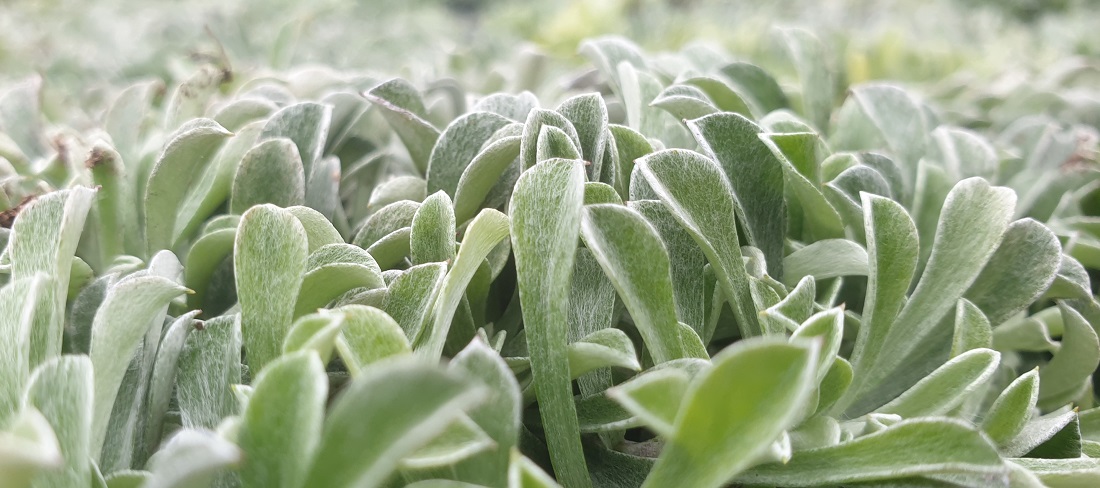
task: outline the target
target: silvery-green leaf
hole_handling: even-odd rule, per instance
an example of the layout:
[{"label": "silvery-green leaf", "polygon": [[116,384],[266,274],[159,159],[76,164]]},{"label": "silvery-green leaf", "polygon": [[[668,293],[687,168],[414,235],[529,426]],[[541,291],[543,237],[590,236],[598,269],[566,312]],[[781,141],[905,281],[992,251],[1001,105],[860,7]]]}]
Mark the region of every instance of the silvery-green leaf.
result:
[{"label": "silvery-green leaf", "polygon": [[[193,429],[184,429],[177,432],[150,461],[150,474],[140,486],[144,488],[199,488],[208,486],[219,473],[240,463],[242,458],[242,452],[237,446],[209,431]],[[108,486],[114,487],[108,480]]]},{"label": "silvery-green leaf", "polygon": [[[854,349],[851,357],[855,380],[849,392],[854,395],[862,388],[865,372],[877,362],[879,353],[897,315],[902,308],[917,263],[918,249],[917,233],[914,223],[900,204],[886,198],[865,193],[862,197],[868,256],[868,281],[862,319]],[[845,409],[853,398],[849,394],[838,406]]]},{"label": "silvery-green leaf", "polygon": [[466,416],[461,416],[450,424],[444,431],[426,445],[418,449],[401,460],[401,467],[407,469],[419,469],[444,468],[484,452],[494,447],[494,442],[480,427]]},{"label": "silvery-green leaf", "polygon": [[187,265],[184,270],[184,283],[195,292],[187,297],[188,305],[193,308],[203,307],[207,302],[206,293],[219,267],[233,252],[233,248],[238,229],[234,228],[222,229],[205,234],[194,243],[187,254]]},{"label": "silvery-green leaf", "polygon": [[642,374],[607,391],[607,395],[614,400],[633,416],[660,435],[665,436],[675,436],[675,421],[691,379],[688,373],[676,368],[666,368]]},{"label": "silvery-green leaf", "polygon": [[133,170],[138,166],[136,159],[141,150],[141,137],[150,124],[149,115],[157,91],[165,88],[160,80],[150,80],[136,83],[127,87],[113,100],[104,117],[103,129],[109,134],[114,145],[124,156],[122,160],[127,163],[128,169]]},{"label": "silvery-green leaf", "polygon": [[281,207],[304,204],[305,198],[305,176],[302,160],[293,141],[285,138],[267,139],[257,144],[243,156],[234,177],[230,202],[230,212],[242,214],[254,205],[271,204]]},{"label": "silvery-green leaf", "polygon": [[336,314],[325,314],[319,313],[305,315],[296,319],[287,334],[282,345],[282,355],[286,355],[301,351],[311,351],[316,352],[323,364],[327,364],[331,358],[337,338],[344,324],[344,317]]},{"label": "silvery-green leaf", "polygon": [[393,79],[372,88],[363,94],[369,102],[382,109],[381,114],[393,130],[403,142],[415,166],[421,174],[426,175],[432,149],[440,136],[440,132],[427,120],[427,111],[418,91],[407,81],[400,79]]},{"label": "silvery-green leaf", "polygon": [[234,176],[245,155],[254,145],[263,127],[263,121],[257,121],[234,132],[218,151],[208,168],[202,172],[179,206],[173,232],[173,246],[179,245],[181,241],[187,239],[224,203],[231,197]]},{"label": "silvery-green leaf", "polygon": [[476,212],[505,171],[520,156],[521,136],[511,136],[502,138],[490,144],[477,153],[464,170],[455,190],[454,207],[457,222],[464,222],[474,216]]},{"label": "silvery-green leaf", "polygon": [[40,107],[41,91],[43,79],[39,76],[33,76],[20,82],[6,91],[0,99],[0,132],[4,132],[14,141],[29,160],[33,161],[47,156],[48,149],[43,138],[42,115]]},{"label": "silvery-green leaf", "polygon": [[615,90],[619,90],[621,97],[621,86],[619,78],[618,67],[622,62],[626,62],[638,69],[646,69],[647,65],[646,58],[638,46],[629,40],[621,37],[613,36],[605,36],[583,41],[578,51],[596,65]]},{"label": "silvery-green leaf", "polygon": [[895,196],[890,188],[889,184],[880,172],[866,165],[856,165],[845,170],[827,184],[831,188],[837,190],[853,202],[857,201],[863,192],[895,199]]},{"label": "silvery-green leaf", "polygon": [[1100,461],[1090,458],[1066,459],[1043,459],[1017,458],[1008,461],[1012,464],[1024,468],[1036,476],[1043,485],[1054,488],[1065,488],[1093,486],[1100,482]]},{"label": "silvery-green leaf", "polygon": [[787,97],[771,74],[756,65],[744,62],[734,62],[721,68],[720,72],[733,83],[737,92],[751,105],[755,108],[755,113],[766,114],[781,109],[786,108],[789,104]]},{"label": "silvery-green leaf", "polygon": [[231,101],[216,109],[212,118],[225,128],[235,133],[247,124],[265,119],[278,110],[278,106],[272,101],[256,97],[258,98],[242,98]]},{"label": "silvery-green leaf", "polygon": [[[580,139],[571,122],[562,115],[552,110],[536,108],[530,112],[524,125],[521,138],[519,158],[524,169],[532,167],[539,161],[538,157],[539,141],[542,136],[544,125],[556,128],[566,134],[564,140],[555,139],[562,143],[567,142],[571,144],[574,152],[579,156]],[[546,157],[556,157],[551,154]],[[553,147],[559,147],[559,143]],[[545,144],[549,145],[549,141]]]},{"label": "silvery-green leaf", "polygon": [[347,386],[333,403],[325,420],[321,441],[303,486],[323,486],[335,488],[379,485],[397,468],[400,460],[441,433],[466,410],[485,400],[487,393],[484,388],[475,387],[456,375],[416,360],[386,362],[367,370]]},{"label": "silvery-green leaf", "polygon": [[308,240],[298,219],[288,212],[271,205],[260,205],[250,209],[242,216],[234,244],[234,264],[237,293],[241,308],[241,327],[248,364],[253,371],[259,372],[265,364],[278,356],[284,338],[291,325],[295,308],[295,304],[307,265]]},{"label": "silvery-green leaf", "polygon": [[582,487],[590,485],[580,444],[578,424],[573,399],[566,345],[568,330],[568,290],[582,217],[584,171],[580,161],[555,159],[545,161],[524,172],[517,183],[509,206],[511,213],[511,238],[516,267],[517,283],[532,364],[532,375],[537,387],[543,426],[546,431],[548,447],[558,478],[571,487]]},{"label": "silvery-green leaf", "polygon": [[304,204],[318,211],[328,219],[337,220],[338,212],[343,213],[342,208],[338,209],[341,204],[339,194],[339,186],[342,171],[340,161],[337,156],[328,156],[314,162],[310,174],[306,174],[306,183],[304,191]]},{"label": "silvery-green leaf", "polygon": [[607,328],[594,332],[574,342],[569,345],[569,361],[571,377],[576,378],[588,372],[601,368],[614,366],[639,371],[641,367],[636,355],[633,344],[625,333],[618,329]]},{"label": "silvery-green leaf", "polygon": [[618,166],[613,178],[614,186],[624,200],[631,196],[631,177],[634,172],[635,160],[655,151],[651,142],[643,135],[631,128],[611,123],[608,127],[615,151]]},{"label": "silvery-green leaf", "polygon": [[[700,89],[715,105],[719,111],[737,113],[748,118],[754,118],[754,113],[745,99],[723,80],[707,76],[695,76],[678,81],[680,83]],[[764,114],[758,112],[759,116]]]},{"label": "silvery-green leaf", "polygon": [[953,358],[922,379],[898,397],[876,410],[875,413],[895,414],[905,418],[911,418],[923,416],[943,416],[959,405],[992,375],[1000,360],[1000,354],[993,350],[981,348],[965,352]]},{"label": "silvery-green leaf", "polygon": [[231,133],[211,119],[195,119],[186,123],[170,136],[169,140],[157,158],[145,186],[144,201],[144,224],[146,240],[146,251],[149,256],[157,251],[171,248],[177,214],[189,188],[207,169],[224,141]]},{"label": "silvery-green leaf", "polygon": [[13,224],[5,254],[10,261],[10,282],[17,282],[43,273],[51,279],[37,295],[33,322],[29,331],[30,335],[28,365],[32,368],[61,352],[65,305],[74,254],[89,210],[95,196],[95,191],[84,187],[75,187],[40,196],[22,208]]},{"label": "silvery-green leaf", "polygon": [[623,201],[614,188],[607,184],[599,182],[590,182],[585,183],[585,190],[584,205],[604,203],[623,205]]},{"label": "silvery-green leaf", "polygon": [[913,476],[949,474],[982,474],[994,479],[1006,475],[1004,463],[983,435],[962,421],[935,417],[901,421],[877,432],[832,446],[795,453],[786,464],[774,463],[753,468],[738,478],[739,482],[756,485],[764,484],[786,486],[817,486],[823,484],[845,484]]},{"label": "silvery-green leaf", "polygon": [[[436,295],[441,287],[447,268],[446,263],[428,263],[422,265],[414,266],[405,271],[395,270],[384,271],[383,276],[389,285],[382,308],[395,319],[405,332],[408,338],[413,339],[417,336],[427,317]],[[392,272],[394,277],[387,277]]]},{"label": "silvery-green leaf", "polygon": [[[724,485],[751,465],[796,419],[812,390],[816,356],[814,349],[800,343],[789,343],[768,339],[757,339],[736,343],[713,358],[713,367],[703,371],[691,382],[675,420],[674,430],[643,486],[681,486],[718,487]],[[726,422],[716,423],[712,421],[715,416],[725,416]],[[761,416],[755,413],[766,407],[769,415]]]},{"label": "silvery-green leaf", "polygon": [[384,236],[374,243],[367,247],[367,251],[376,261],[381,269],[387,270],[398,266],[405,262],[407,257],[411,251],[411,227],[403,227],[392,232]]},{"label": "silvery-green leaf", "polygon": [[785,178],[785,187],[800,204],[803,214],[803,226],[813,240],[844,237],[843,223],[840,216],[817,186],[816,182],[820,180],[820,166],[817,162],[816,149],[821,140],[815,133],[766,134],[762,132],[760,139],[783,165]]},{"label": "silvery-green leaf", "polygon": [[[138,470],[120,470],[107,475],[103,481],[102,488],[141,488],[144,482],[150,478],[152,474],[148,471]],[[94,469],[98,470],[98,466]]]},{"label": "silvery-green leaf", "polygon": [[655,363],[660,363],[685,356],[678,328],[667,250],[654,229],[640,214],[630,208],[611,204],[585,206],[581,227],[581,234],[587,247],[600,264],[625,303]]},{"label": "silvery-green leaf", "polygon": [[638,159],[638,169],[674,216],[702,249],[717,277],[719,285],[729,301],[743,336],[748,337],[759,333],[755,309],[750,295],[749,278],[743,262],[735,220],[736,209],[731,188],[720,167],[712,160],[692,151],[668,150]]},{"label": "silvery-green leaf", "polygon": [[243,415],[237,442],[244,456],[241,474],[242,484],[250,486],[293,487],[301,486],[319,444],[328,386],[322,363],[313,351],[304,351],[283,356],[268,363],[255,379],[253,392]]},{"label": "silvery-green leaf", "polygon": [[779,31],[787,51],[797,71],[801,87],[803,112],[822,133],[828,128],[830,115],[834,102],[835,90],[833,73],[827,64],[828,57],[825,53],[825,48],[820,40],[807,30],[790,28]]},{"label": "silvery-green leaf", "polygon": [[1000,446],[1006,445],[1022,431],[1032,415],[1032,410],[1037,402],[1039,391],[1039,378],[1036,370],[1031,370],[1015,379],[996,399],[985,415],[981,425],[982,429],[994,443]]},{"label": "silvery-green leaf", "polygon": [[999,163],[994,147],[986,139],[972,131],[964,129],[941,126],[933,130],[930,134],[929,156],[934,158],[941,162],[953,179],[958,180],[968,177],[989,175],[994,174]]},{"label": "silvery-green leaf", "polygon": [[325,245],[310,254],[305,266],[305,273],[301,278],[301,288],[294,306],[294,317],[302,316],[326,305],[348,291],[357,288],[371,289],[384,287],[380,269],[376,261],[367,251],[350,244],[339,243]]},{"label": "silvery-green leaf", "polygon": [[788,255],[783,259],[785,270],[782,281],[789,286],[795,286],[803,277],[812,276],[816,281],[841,276],[863,276],[869,274],[868,253],[864,248],[855,242],[844,239],[828,239],[815,242]]},{"label": "silvery-green leaf", "polygon": [[98,227],[100,262],[105,263],[117,255],[141,252],[137,212],[133,204],[134,198],[125,166],[119,154],[108,144],[97,141],[92,147],[85,163],[90,170],[93,182],[99,187],[95,204]]},{"label": "silvery-green leaf", "polygon": [[368,205],[368,210],[376,210],[398,201],[407,200],[421,203],[427,196],[427,181],[417,176],[399,176],[382,183],[372,189]]},{"label": "silvery-green leaf", "polygon": [[[929,133],[928,124],[920,104],[913,96],[897,86],[882,84],[867,84],[851,88],[851,98],[856,104],[861,115],[879,132],[878,136],[884,141],[900,162],[905,171],[906,183],[907,187],[915,182],[917,163],[926,152],[926,138]],[[874,147],[856,147],[841,144],[833,146],[843,150],[860,149],[874,149]]]},{"label": "silvery-green leaf", "polygon": [[787,211],[784,197],[784,168],[768,146],[757,137],[763,130],[754,123],[740,115],[724,112],[689,121],[688,125],[700,147],[720,165],[730,183],[738,210],[737,218],[745,227],[749,244],[764,252],[769,270],[775,276],[784,276],[782,259],[787,222]]},{"label": "silvery-green leaf", "polygon": [[421,331],[415,342],[417,352],[425,357],[433,360],[440,357],[448,337],[452,321],[463,297],[466,289],[481,263],[494,247],[509,235],[509,221],[506,215],[491,209],[484,209],[475,217],[468,227],[464,238],[452,265],[445,278],[432,310],[433,320],[428,329]]},{"label": "silvery-green leaf", "polygon": [[[0,288],[0,351],[5,351],[0,356],[0,370],[5,373],[0,375],[0,425],[6,425],[8,419],[17,412],[25,382],[31,373],[29,362],[32,325],[35,319],[40,295],[48,285],[49,278],[40,274],[33,277],[13,281]],[[94,314],[94,308],[90,312]]]},{"label": "silvery-green leaf", "polygon": [[674,84],[661,91],[649,105],[660,108],[681,120],[687,120],[699,118],[720,111],[702,90],[693,86],[681,84]]},{"label": "silvery-green leaf", "polygon": [[441,191],[452,197],[456,197],[461,177],[475,158],[480,153],[483,146],[497,131],[512,122],[503,116],[489,112],[471,112],[456,119],[445,128],[431,152],[427,170],[427,190],[429,194]]},{"label": "silvery-green leaf", "polygon": [[480,339],[476,339],[451,360],[449,367],[482,384],[487,388],[488,396],[484,402],[468,411],[469,417],[494,441],[494,446],[487,451],[456,464],[453,469],[458,479],[490,486],[505,486],[510,449],[517,444],[521,425],[521,396],[518,383],[502,359]]},{"label": "silvery-green leaf", "polygon": [[202,65],[175,89],[167,100],[164,112],[164,127],[168,129],[185,125],[188,121],[200,116],[204,113],[211,97],[216,93],[220,85],[227,80],[230,70],[210,63]]},{"label": "silvery-green leaf", "polygon": [[307,179],[312,172],[312,168],[321,158],[331,121],[332,106],[311,102],[302,102],[285,106],[268,118],[263,130],[260,135],[259,140],[264,141],[269,139],[284,138],[291,140],[296,147]]},{"label": "silvery-green leaf", "polygon": [[[865,399],[866,407],[873,407],[911,385],[922,375],[935,366],[940,356],[920,347],[940,337],[941,320],[978,276],[1007,229],[1015,201],[1015,195],[1010,189],[992,186],[977,177],[959,182],[948,196],[943,208],[930,259],[918,284],[891,327],[879,355],[877,365],[870,372],[865,389],[878,388],[878,393]],[[888,385],[881,382],[887,377],[892,378]]]},{"label": "silvery-green leaf", "polygon": [[602,174],[605,167],[610,165],[604,161],[608,137],[608,116],[607,109],[602,96],[597,93],[588,93],[575,96],[563,101],[556,111],[569,120],[577,132],[579,143],[578,147],[581,157],[590,164],[586,166],[586,173],[588,181],[602,181]]},{"label": "silvery-green leaf", "polygon": [[147,459],[150,454],[156,451],[162,437],[165,420],[176,384],[177,366],[180,355],[190,332],[201,325],[194,319],[200,312],[196,310],[181,315],[169,325],[160,341],[149,382],[143,430],[145,430],[144,445],[139,448],[139,459]]},{"label": "silvery-green leaf", "polygon": [[6,430],[0,431],[0,472],[4,473],[4,478],[0,480],[0,485],[4,488],[22,488],[30,485],[32,479],[40,472],[61,469],[65,463],[58,441],[47,418],[33,408],[25,408],[5,426]]},{"label": "silvery-green leaf", "polygon": [[1049,290],[1043,296],[1047,298],[1065,298],[1088,299],[1091,295],[1090,277],[1082,264],[1077,260],[1066,254],[1062,254],[1059,270]]},{"label": "silvery-green leaf", "polygon": [[616,67],[621,88],[620,93],[626,114],[627,125],[643,134],[659,138],[667,147],[682,148],[693,147],[691,136],[680,121],[673,115],[657,107],[651,106],[650,102],[657,98],[664,86],[654,75],[642,70],[627,62],[620,62]]},{"label": "silvery-green leaf", "polygon": [[511,460],[508,471],[508,488],[560,488],[553,478],[548,475],[537,465],[529,459],[521,454],[517,449],[513,448],[511,452]]},{"label": "silvery-green leaf", "polygon": [[286,208],[286,211],[295,216],[300,222],[307,236],[309,245],[308,249],[311,254],[326,245],[343,243],[344,241],[339,232],[326,217],[316,210],[303,206],[293,206]]},{"label": "silvery-green leaf", "polygon": [[815,376],[815,382],[820,383],[829,372],[837,358],[837,354],[841,346],[844,320],[843,311],[839,308],[833,308],[814,315],[805,320],[791,335],[791,340],[820,340]]},{"label": "silvery-green leaf", "polygon": [[154,274],[144,275],[132,275],[119,281],[114,287],[110,288],[94,319],[90,347],[90,355],[95,374],[95,388],[91,445],[93,459],[98,459],[105,438],[112,409],[130,359],[146,334],[148,326],[158,316],[163,317],[163,310],[170,300],[182,294],[186,289],[169,279]]},{"label": "silvery-green leaf", "polygon": [[409,342],[399,324],[383,311],[373,307],[358,305],[345,305],[325,315],[342,316],[343,327],[336,339],[335,345],[350,374],[356,376],[371,364],[389,357],[411,353]]},{"label": "silvery-green leaf", "polygon": [[183,427],[213,429],[225,417],[237,413],[237,404],[230,386],[241,382],[241,335],[239,317],[235,315],[225,315],[204,322],[202,327],[189,333],[179,358],[176,376],[176,396]]},{"label": "silvery-green leaf", "polygon": [[798,282],[781,301],[768,310],[769,313],[779,313],[797,323],[803,322],[810,317],[814,310],[814,301],[816,297],[816,280],[811,276],[807,276],[798,281]]},{"label": "silvery-green leaf", "polygon": [[1040,383],[1039,406],[1044,409],[1051,409],[1066,403],[1076,397],[1083,387],[1083,383],[1090,378],[1100,362],[1100,342],[1094,329],[1081,313],[1064,303],[1059,303],[1064,329],[1061,342],[1062,347],[1046,365],[1039,370]]},{"label": "silvery-green leaf", "polygon": [[1010,224],[1004,234],[1002,240],[985,267],[965,294],[966,298],[979,307],[988,318],[991,325],[999,325],[1037,300],[1047,289],[1055,279],[1062,261],[1060,244],[1056,236],[1046,226],[1032,219],[1023,219]]},{"label": "silvery-green leaf", "polygon": [[366,221],[353,238],[352,243],[363,248],[367,248],[393,232],[411,226],[413,218],[421,203],[404,200],[387,205],[371,215]]},{"label": "silvery-green leaf", "polygon": [[414,215],[410,240],[410,249],[413,264],[420,264],[428,262],[448,262],[454,258],[455,254],[456,221],[450,197],[441,190],[424,200]]},{"label": "silvery-green leaf", "polygon": [[528,113],[538,106],[538,100],[531,92],[525,91],[517,95],[513,95],[505,93],[496,93],[490,94],[482,98],[475,103],[471,110],[474,112],[481,111],[495,113],[503,116],[515,121],[521,121],[526,120]]},{"label": "silvery-green leaf", "polygon": [[958,303],[954,319],[955,328],[950,356],[955,357],[969,350],[980,348],[992,348],[992,331],[990,322],[976,305],[965,299],[961,299]]},{"label": "silvery-green leaf", "polygon": [[629,205],[639,212],[654,226],[668,251],[674,296],[678,320],[688,325],[701,336],[704,329],[704,312],[705,302],[703,268],[707,263],[707,259],[690,234],[682,227],[668,208],[658,201],[634,201]]},{"label": "silvery-green leaf", "polygon": [[1054,412],[1044,416],[1033,418],[1025,424],[1018,434],[1006,443],[1000,446],[1001,453],[1009,457],[1022,457],[1056,436],[1064,429],[1077,422],[1077,413],[1073,411],[1066,412]]},{"label": "silvery-green leaf", "polygon": [[47,420],[55,436],[64,464],[61,469],[44,472],[36,478],[33,487],[68,487],[85,484],[90,477],[89,466],[93,397],[93,374],[91,361],[85,356],[60,356],[51,359],[39,366],[29,380],[23,404],[37,411]]},{"label": "silvery-green leaf", "polygon": [[581,159],[580,149],[576,146],[574,142],[566,132],[558,128],[551,125],[543,125],[540,129],[536,143],[535,158],[536,163],[540,161],[556,158],[569,159]]}]

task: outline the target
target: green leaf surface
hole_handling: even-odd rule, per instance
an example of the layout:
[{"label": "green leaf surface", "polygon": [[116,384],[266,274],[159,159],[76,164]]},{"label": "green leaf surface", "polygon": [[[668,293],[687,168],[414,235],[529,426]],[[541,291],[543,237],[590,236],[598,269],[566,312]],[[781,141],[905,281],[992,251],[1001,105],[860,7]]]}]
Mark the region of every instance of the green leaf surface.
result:
[{"label": "green leaf surface", "polygon": [[989,408],[981,425],[982,429],[994,443],[1000,446],[1005,445],[1018,435],[1024,428],[1031,416],[1039,395],[1039,377],[1036,370],[1031,370],[1017,378],[1005,388]]},{"label": "green leaf surface", "polygon": [[568,290],[582,214],[584,173],[580,161],[556,159],[545,161],[523,174],[518,181],[509,206],[511,211],[511,242],[516,264],[517,282],[528,346],[532,360],[532,373],[537,389],[548,446],[558,477],[569,487],[590,486],[579,441],[579,433],[572,393],[567,352],[565,347],[568,331]]},{"label": "green leaf surface", "polygon": [[639,170],[674,216],[702,249],[717,277],[718,282],[730,303],[743,337],[759,334],[755,308],[749,292],[749,278],[743,262],[734,215],[736,207],[731,189],[719,166],[713,161],[697,153],[679,150],[666,150],[638,160]]},{"label": "green leaf surface", "polygon": [[1000,353],[989,349],[980,348],[967,351],[952,359],[922,379],[901,395],[875,411],[882,414],[894,414],[906,418],[926,416],[942,416],[961,404],[983,384],[990,378],[1000,361]]},{"label": "green leaf surface", "polygon": [[965,299],[961,299],[957,306],[954,321],[955,327],[950,356],[953,358],[967,351],[979,348],[992,348],[992,332],[990,322],[977,306]]},{"label": "green leaf surface", "polygon": [[466,289],[481,263],[497,244],[508,237],[509,229],[508,216],[491,209],[485,209],[471,222],[453,263],[444,280],[437,299],[432,309],[433,320],[429,328],[421,332],[416,342],[416,352],[426,358],[435,359],[440,357],[451,329],[452,321],[464,295]]},{"label": "green leaf surface", "polygon": [[261,205],[252,208],[242,216],[234,244],[234,263],[237,292],[241,308],[241,327],[248,365],[254,371],[260,371],[266,363],[278,356],[285,336],[291,327],[296,301],[307,265],[308,241],[304,230],[298,219],[288,212],[272,205]]},{"label": "green leaf surface", "polygon": [[609,390],[607,394],[626,410],[658,434],[664,436],[675,436],[675,424],[677,415],[684,400],[691,378],[687,372],[676,368],[666,368],[642,374]]},{"label": "green leaf surface", "polygon": [[1046,365],[1039,370],[1040,384],[1039,404],[1040,408],[1050,409],[1061,405],[1074,398],[1083,387],[1083,383],[1095,371],[1100,360],[1100,342],[1094,329],[1081,313],[1061,302],[1059,307],[1065,329],[1061,341],[1062,347]]},{"label": "green leaf surface", "polygon": [[844,239],[828,239],[815,242],[786,256],[783,260],[786,271],[783,276],[783,283],[789,286],[793,286],[806,276],[811,276],[816,280],[821,280],[843,276],[863,276],[869,274],[868,253],[864,248],[855,242]]},{"label": "green leaf surface", "polygon": [[482,152],[482,147],[498,130],[512,122],[505,117],[491,112],[471,112],[460,117],[451,122],[440,135],[431,152],[427,169],[427,192],[431,194],[441,190],[451,197],[456,197],[461,178],[478,154]]},{"label": "green leaf surface", "polygon": [[440,132],[426,120],[426,110],[417,90],[405,80],[393,79],[372,88],[362,95],[369,101],[380,108],[382,115],[404,144],[415,166],[421,174],[426,175],[432,150],[440,136]]},{"label": "green leaf surface", "polygon": [[230,209],[233,213],[242,214],[254,205],[265,204],[272,204],[279,207],[302,205],[305,201],[306,174],[304,170],[302,159],[294,142],[284,137],[262,141],[256,145],[244,155],[234,176],[230,203]]},{"label": "green leaf surface", "polygon": [[503,360],[480,339],[475,339],[450,361],[449,368],[487,387],[488,396],[484,402],[468,411],[468,415],[492,440],[494,444],[490,449],[458,463],[453,467],[458,479],[488,486],[506,486],[510,451],[517,444],[521,426],[522,401],[519,385]]},{"label": "green leaf surface", "polygon": [[611,281],[629,311],[655,363],[661,363],[674,359],[685,357],[678,329],[668,254],[654,228],[639,213],[629,208],[612,204],[588,205],[583,215],[581,234],[586,245]]},{"label": "green leaf surface", "polygon": [[176,398],[179,409],[181,425],[188,428],[214,429],[222,419],[238,412],[231,386],[242,382],[241,349],[242,340],[239,315],[224,315],[204,322],[200,328],[189,333],[178,361],[178,369],[176,375]]},{"label": "green leaf surface", "polygon": [[60,469],[43,473],[36,478],[33,487],[64,487],[77,486],[86,483],[90,476],[88,460],[91,454],[90,445],[92,430],[92,414],[94,390],[92,363],[86,356],[58,356],[40,365],[29,380],[24,398],[24,404],[38,411],[48,422],[55,436],[64,464]]},{"label": "green leaf surface", "polygon": [[[684,396],[684,403],[676,417],[673,433],[643,486],[666,486],[681,485],[705,487],[721,487],[750,466],[793,422],[809,396],[813,386],[815,351],[805,345],[762,339],[736,343],[715,357],[713,367],[703,371],[692,382]],[[714,422],[718,415],[726,418],[725,422]],[[738,392],[732,397],[728,392]]]},{"label": "green leaf surface", "polygon": [[788,215],[784,197],[784,168],[768,146],[762,142],[758,136],[763,130],[751,121],[737,114],[723,113],[708,116],[690,121],[688,125],[703,151],[718,162],[730,183],[737,208],[737,217],[745,229],[749,244],[760,249],[765,255],[769,271],[775,276],[783,276],[783,254]]},{"label": "green leaf surface", "polygon": [[389,361],[370,369],[350,383],[333,403],[325,420],[321,441],[303,486],[323,486],[337,488],[356,486],[378,486],[397,468],[399,461],[441,433],[466,410],[484,400],[488,393],[482,388],[475,388],[459,377],[419,361]]},{"label": "green leaf surface", "polygon": [[313,351],[304,351],[283,356],[269,363],[259,374],[254,383],[254,389],[243,415],[237,442],[245,456],[241,471],[242,484],[249,486],[300,487],[319,444],[327,392],[327,383],[322,363]]},{"label": "green leaf surface", "polygon": [[795,453],[788,463],[782,464],[776,463],[755,467],[738,478],[739,482],[756,485],[766,484],[797,487],[879,481],[906,477],[948,474],[978,474],[991,477],[1004,476],[1006,468],[995,450],[980,433],[961,421],[938,418],[924,418],[902,421],[875,433],[833,446]]},{"label": "green leaf surface", "polygon": [[373,307],[358,305],[347,305],[336,309],[331,313],[343,315],[343,327],[336,340],[336,347],[350,374],[356,376],[371,364],[390,357],[404,355],[411,352],[409,342],[399,324],[383,311]]},{"label": "green leaf surface", "polygon": [[361,288],[369,289],[382,288],[384,284],[378,264],[367,251],[350,244],[339,243],[325,245],[309,255],[301,281],[300,291],[294,306],[294,318],[299,317],[323,307],[349,290]]},{"label": "green leaf surface", "polygon": [[520,155],[521,139],[520,135],[502,138],[493,142],[477,153],[463,172],[457,184],[454,200],[454,210],[457,222],[463,222],[473,217],[500,178]]},{"label": "green leaf surface", "polygon": [[175,282],[161,276],[135,274],[121,280],[109,290],[94,319],[90,347],[90,355],[95,374],[95,388],[91,445],[92,459],[98,459],[106,436],[112,409],[130,359],[141,343],[149,325],[159,316],[163,317],[164,309],[172,299],[181,295],[186,289]]},{"label": "green leaf surface", "polygon": [[52,430],[49,420],[33,408],[24,408],[0,433],[0,472],[4,472],[4,477],[0,479],[0,488],[22,488],[30,485],[33,478],[40,472],[61,469],[65,463],[58,440]]},{"label": "green leaf surface", "polygon": [[194,119],[180,127],[171,137],[157,158],[144,189],[144,225],[146,241],[146,253],[150,255],[159,250],[170,249],[173,239],[172,234],[176,224],[177,213],[189,187],[205,170],[214,159],[218,150],[231,133],[211,119]]},{"label": "green leaf surface", "polygon": [[1011,223],[1005,232],[1001,242],[985,267],[964,295],[985,313],[992,325],[999,325],[1037,300],[1049,287],[1055,278],[1062,261],[1061,246],[1056,237],[1046,226],[1032,219],[1024,219]]},{"label": "green leaf surface", "polygon": [[[141,484],[141,488],[198,488],[209,486],[217,474],[240,463],[242,456],[241,450],[231,442],[219,437],[212,432],[192,429],[184,429],[177,432],[150,461],[150,473],[147,479]],[[108,485],[113,486],[109,480]]]}]

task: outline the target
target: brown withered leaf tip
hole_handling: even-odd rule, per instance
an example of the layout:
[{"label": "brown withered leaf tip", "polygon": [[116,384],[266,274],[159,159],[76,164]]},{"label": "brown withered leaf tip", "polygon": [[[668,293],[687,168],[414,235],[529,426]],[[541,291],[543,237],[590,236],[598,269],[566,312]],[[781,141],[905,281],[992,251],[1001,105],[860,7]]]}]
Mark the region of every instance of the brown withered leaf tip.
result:
[{"label": "brown withered leaf tip", "polygon": [[28,195],[20,203],[13,207],[0,213],[0,227],[9,229],[13,226],[14,221],[22,209],[23,208],[37,197],[37,195]]}]

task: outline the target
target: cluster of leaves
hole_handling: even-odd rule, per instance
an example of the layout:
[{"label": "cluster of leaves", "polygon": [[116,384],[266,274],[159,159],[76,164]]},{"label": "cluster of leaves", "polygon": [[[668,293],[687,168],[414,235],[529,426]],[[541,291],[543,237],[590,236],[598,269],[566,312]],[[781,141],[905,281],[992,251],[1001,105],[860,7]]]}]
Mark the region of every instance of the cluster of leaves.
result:
[{"label": "cluster of leaves", "polygon": [[[51,126],[41,116],[37,78],[12,87],[0,100],[0,164],[5,245],[0,307],[0,486],[68,487],[669,486],[829,486],[874,483],[902,486],[1091,486],[1100,481],[1100,416],[1092,380],[1100,358],[1100,310],[1089,276],[1100,268],[1100,174],[1096,167],[1095,105],[1067,95],[1053,113],[1018,117],[1040,102],[1018,103],[957,89],[955,112],[941,112],[899,86],[862,83],[841,95],[823,43],[803,30],[782,35],[797,82],[785,85],[759,66],[699,47],[655,57],[622,38],[599,38],[581,47],[596,72],[574,78],[547,109],[533,93],[469,93],[451,79],[424,82],[308,70],[242,80],[220,65],[205,66],[168,93],[155,81],[125,87],[91,130]],[[1087,78],[1096,68],[1081,66],[1030,90],[1039,95]]]}]

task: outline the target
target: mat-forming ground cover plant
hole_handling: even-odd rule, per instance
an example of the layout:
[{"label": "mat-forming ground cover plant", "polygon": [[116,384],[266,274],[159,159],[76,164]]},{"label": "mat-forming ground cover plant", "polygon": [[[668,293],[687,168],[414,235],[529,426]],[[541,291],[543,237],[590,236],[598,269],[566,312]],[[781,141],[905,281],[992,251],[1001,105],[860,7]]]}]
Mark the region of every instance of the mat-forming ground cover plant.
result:
[{"label": "mat-forming ground cover plant", "polygon": [[1042,111],[1002,93],[961,86],[937,93],[946,111],[895,85],[863,83],[840,92],[822,43],[805,31],[782,32],[798,83],[783,84],[759,66],[698,47],[652,57],[622,38],[590,39],[580,50],[596,70],[539,93],[470,93],[454,80],[417,80],[311,70],[239,80],[223,65],[205,66],[167,94],[156,81],[122,88],[95,123],[68,128],[41,116],[38,79],[12,86],[0,100],[0,152],[4,288],[0,289],[0,487],[426,487],[1013,486],[1100,486],[1100,421],[1092,379],[1100,358],[1100,304],[1095,300],[1089,274],[1100,269],[1100,219],[1095,97],[1052,95],[1096,73],[1096,66],[1078,64],[1038,84],[1015,87],[1048,101]]}]

